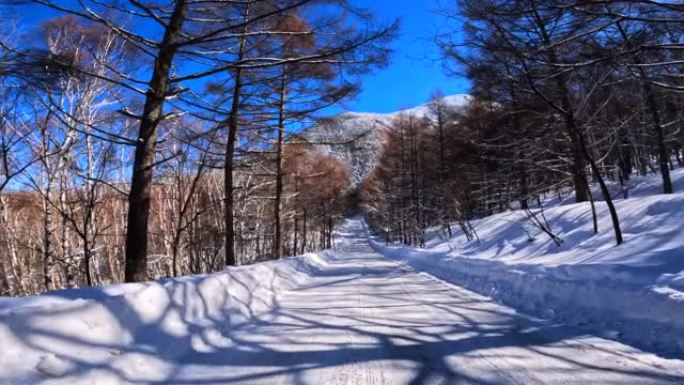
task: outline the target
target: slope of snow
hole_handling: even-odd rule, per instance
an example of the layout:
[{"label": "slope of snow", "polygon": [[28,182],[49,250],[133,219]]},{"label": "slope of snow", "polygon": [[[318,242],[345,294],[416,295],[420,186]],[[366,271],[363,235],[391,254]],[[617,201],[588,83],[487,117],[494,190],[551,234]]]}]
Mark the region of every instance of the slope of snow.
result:
[{"label": "slope of snow", "polygon": [[[399,110],[394,112],[386,113],[360,112],[349,112],[341,114],[342,117],[351,117],[359,119],[363,119],[388,121],[395,118],[401,114],[410,115],[421,118],[426,116],[431,117],[430,103],[426,103],[415,107]],[[453,95],[448,95],[443,97],[443,105],[450,108],[463,108],[470,102],[471,96],[467,94],[455,94]]]},{"label": "slope of snow", "polygon": [[589,205],[564,202],[560,205],[547,201],[545,215],[554,230],[565,242],[558,247],[544,234],[532,225],[520,211],[511,211],[472,221],[480,240],[469,241],[454,227],[458,235],[445,240],[439,229],[433,229],[427,249],[387,246],[374,242],[378,249],[415,267],[528,312],[541,316],[583,325],[598,330],[612,330],[616,337],[654,350],[684,355],[684,168],[673,172],[677,193],[670,195],[659,194],[659,176],[635,179],[630,199],[617,199],[616,204],[625,240],[623,245],[615,247],[612,226],[604,203],[598,201],[599,233],[594,236]]},{"label": "slope of snow", "polygon": [[2,298],[0,308],[0,384],[16,385],[46,383],[77,384],[122,384],[132,382],[153,382],[163,380],[172,368],[168,361],[187,354],[191,351],[208,352],[216,349],[212,344],[220,343],[228,346],[234,342],[221,337],[221,330],[254,321],[262,314],[272,310],[279,292],[297,286],[322,262],[317,254],[308,254],[302,257],[228,269],[223,272],[209,275],[184,277],[140,284],[123,284],[100,287],[57,291],[35,296],[16,298]]},{"label": "slope of snow", "polygon": [[337,235],[340,247],[332,251],[226,270],[214,275],[181,278],[157,282],[58,292],[30,298],[4,300],[0,318],[0,384],[91,385],[153,384],[338,385],[355,384],[392,385],[462,384],[473,385],[575,385],[596,384],[675,385],[684,383],[684,361],[659,357],[563,324],[531,318],[473,292],[452,285],[381,256],[369,248],[360,219],[349,220]]}]

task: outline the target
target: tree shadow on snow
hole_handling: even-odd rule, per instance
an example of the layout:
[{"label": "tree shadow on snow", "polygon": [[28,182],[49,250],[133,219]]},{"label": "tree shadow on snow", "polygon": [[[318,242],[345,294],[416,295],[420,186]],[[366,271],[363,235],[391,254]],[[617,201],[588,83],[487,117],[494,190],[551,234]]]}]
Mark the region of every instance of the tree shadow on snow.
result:
[{"label": "tree shadow on snow", "polygon": [[[526,372],[564,384],[617,383],[615,379],[629,377],[631,384],[684,383],[684,377],[666,374],[645,364],[636,365],[642,369],[622,369],[616,362],[630,359],[617,350],[599,351],[601,356],[569,357],[592,346],[580,346],[583,333],[567,326],[531,319],[477,296],[387,260],[373,262],[373,253],[357,232],[348,231],[345,252],[356,253],[340,260],[331,254],[324,256],[325,263],[312,266],[293,264],[293,270],[276,270],[267,280],[248,269],[229,270],[216,275],[178,279],[142,285],[138,292],[108,296],[104,290],[83,291],[77,296],[82,299],[60,309],[22,311],[0,315],[0,321],[27,347],[67,363],[56,379],[36,371],[35,383],[48,379],[74,384],[79,379],[110,379],[112,383],[177,384],[343,384],[362,377],[361,383],[502,385],[517,383]],[[65,324],[89,325],[92,320],[105,319],[116,328],[100,331],[64,329]],[[75,292],[55,292],[50,295],[73,299]],[[592,378],[575,377],[574,373],[588,373]],[[282,282],[299,282],[285,290]],[[12,383],[21,379],[0,379]],[[108,338],[97,337],[108,331]]]}]

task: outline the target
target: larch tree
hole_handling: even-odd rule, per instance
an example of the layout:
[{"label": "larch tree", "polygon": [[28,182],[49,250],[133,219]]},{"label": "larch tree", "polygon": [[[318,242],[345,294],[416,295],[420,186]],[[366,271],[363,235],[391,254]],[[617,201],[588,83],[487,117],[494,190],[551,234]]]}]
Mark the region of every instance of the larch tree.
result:
[{"label": "larch tree", "polygon": [[[150,201],[155,166],[164,159],[158,159],[156,150],[159,125],[175,114],[164,111],[168,99],[178,98],[179,102],[188,102],[192,82],[231,70],[269,67],[298,62],[320,63],[341,55],[353,60],[376,50],[383,50],[382,46],[397,27],[393,25],[358,29],[345,36],[327,37],[327,43],[315,52],[295,57],[269,56],[239,58],[244,48],[245,36],[256,36],[265,40],[283,32],[264,29],[250,31],[250,26],[263,26],[266,20],[302,7],[331,6],[346,8],[345,1],[327,2],[300,0],[230,2],[212,1],[199,3],[185,0],[177,0],[166,6],[131,2],[130,7],[121,7],[115,2],[86,1],[72,7],[48,0],[34,1],[60,11],[83,18],[109,29],[137,49],[149,64],[150,71],[142,71],[138,74],[124,73],[115,81],[117,85],[141,98],[142,109],[136,113],[125,107],[122,112],[139,121],[135,146],[128,204],[126,247],[126,281],[140,281],[146,279],[146,266]],[[263,11],[251,17],[244,10],[252,5],[261,7]],[[225,247],[228,262],[232,262],[230,256],[233,246],[228,238]],[[344,23],[355,23],[349,11],[338,17],[345,19]],[[160,32],[157,36],[151,36],[143,29],[146,25]],[[370,23],[361,13],[356,13],[356,23]],[[234,110],[227,120],[237,122],[238,116]],[[236,56],[232,48],[236,42],[239,48]],[[226,149],[229,154],[231,138],[227,139]],[[98,75],[83,70],[88,77]],[[231,104],[240,106],[236,97]],[[233,17],[237,8],[239,16]],[[148,80],[140,79],[148,75]]]}]

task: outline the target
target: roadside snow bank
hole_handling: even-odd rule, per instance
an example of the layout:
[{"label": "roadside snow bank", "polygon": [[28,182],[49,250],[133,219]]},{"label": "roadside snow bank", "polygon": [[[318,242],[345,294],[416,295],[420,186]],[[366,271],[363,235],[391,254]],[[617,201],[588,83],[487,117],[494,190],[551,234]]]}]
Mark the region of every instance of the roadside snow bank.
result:
[{"label": "roadside snow bank", "polygon": [[[552,228],[565,242],[558,247],[545,235],[529,223],[520,211],[511,211],[472,221],[480,240],[468,241],[462,233],[450,239],[440,238],[440,229],[433,229],[425,249],[386,245],[376,240],[370,240],[376,250],[430,274],[488,296],[529,313],[587,327],[594,331],[605,332],[607,336],[663,353],[684,354],[684,192],[668,195],[653,195],[657,182],[646,179],[638,182],[630,199],[620,199],[615,201],[626,242],[622,246],[615,246],[611,224],[604,204],[598,201],[599,233],[594,235],[589,204],[546,205],[545,215]],[[684,170],[678,169],[674,174],[678,192],[683,190]]]},{"label": "roadside snow bank", "polygon": [[221,340],[230,346],[230,331],[256,319],[269,316],[269,312],[276,307],[279,292],[296,287],[319,266],[326,263],[319,254],[308,254],[303,256],[227,269],[222,272],[208,275],[183,277],[138,284],[125,284],[51,292],[36,296],[19,298],[3,298],[0,302],[0,384],[34,384],[50,378],[67,377],[87,369],[89,376],[78,376],[78,384],[119,384],[122,378],[143,378],[153,382],[159,380],[155,375],[168,372],[167,361],[161,358],[181,356],[189,351],[211,351],[216,348],[206,341]]}]

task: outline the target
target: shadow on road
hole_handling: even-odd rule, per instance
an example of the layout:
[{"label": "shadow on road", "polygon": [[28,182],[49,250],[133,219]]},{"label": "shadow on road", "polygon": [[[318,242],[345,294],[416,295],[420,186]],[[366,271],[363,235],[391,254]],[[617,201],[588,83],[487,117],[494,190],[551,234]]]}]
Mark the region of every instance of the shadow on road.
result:
[{"label": "shadow on road", "polygon": [[[581,334],[578,330],[561,325],[530,319],[481,297],[380,257],[367,244],[359,224],[346,227],[337,234],[341,247],[324,255],[326,263],[312,267],[299,266],[299,273],[311,277],[298,286],[274,296],[266,308],[259,297],[225,298],[220,313],[211,312],[209,303],[216,300],[197,287],[202,281],[189,279],[163,286],[169,304],[155,320],[144,319],[125,299],[99,300],[128,336],[126,342],[101,341],[52,327],[45,321],[52,317],[65,316],[82,317],[85,309],[78,307],[45,312],[33,311],[0,319],[16,338],[32,349],[59,356],[70,364],[54,383],[75,383],[78,378],[108,378],[113,383],[175,384],[331,384],[358,383],[427,385],[432,384],[468,384],[491,385],[530,383],[559,384],[683,384],[684,378],[643,361],[627,346]],[[73,351],[99,352],[103,358],[56,351],[51,347],[66,345]],[[244,275],[234,275],[231,280],[248,288]],[[17,379],[0,378],[0,383],[8,384]],[[242,301],[240,315],[235,310],[237,300]],[[289,278],[275,275],[272,280]]]}]

